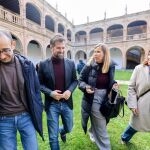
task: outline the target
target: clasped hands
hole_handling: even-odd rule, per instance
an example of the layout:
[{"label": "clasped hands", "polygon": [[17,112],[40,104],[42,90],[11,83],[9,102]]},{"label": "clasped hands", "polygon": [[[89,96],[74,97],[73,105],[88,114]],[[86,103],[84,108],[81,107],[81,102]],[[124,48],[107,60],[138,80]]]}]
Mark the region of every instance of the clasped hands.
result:
[{"label": "clasped hands", "polygon": [[55,90],[51,92],[51,98],[52,96],[55,100],[60,101],[58,100],[63,99],[68,100],[71,95],[71,92],[68,90],[66,90],[63,94],[62,91],[58,90]]}]

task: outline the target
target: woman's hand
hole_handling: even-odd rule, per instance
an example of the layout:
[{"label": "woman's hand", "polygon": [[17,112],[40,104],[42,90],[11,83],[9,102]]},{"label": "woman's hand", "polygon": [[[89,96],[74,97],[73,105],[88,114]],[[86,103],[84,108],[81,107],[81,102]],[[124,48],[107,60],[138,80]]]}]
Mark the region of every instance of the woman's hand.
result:
[{"label": "woman's hand", "polygon": [[137,108],[130,108],[130,109],[133,113],[134,115],[138,116],[139,114],[139,112]]},{"label": "woman's hand", "polygon": [[94,93],[94,89],[90,86],[86,86],[86,92],[89,94],[93,94]]},{"label": "woman's hand", "polygon": [[119,84],[118,83],[114,83],[112,88],[116,90],[119,90]]}]

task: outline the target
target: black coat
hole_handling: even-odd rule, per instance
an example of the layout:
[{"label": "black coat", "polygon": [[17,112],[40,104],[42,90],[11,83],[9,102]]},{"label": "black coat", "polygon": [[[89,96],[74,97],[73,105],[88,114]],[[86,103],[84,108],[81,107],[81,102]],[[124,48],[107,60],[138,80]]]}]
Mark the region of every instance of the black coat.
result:
[{"label": "black coat", "polygon": [[[46,61],[40,62],[39,69],[38,73],[41,86],[41,91],[44,93],[45,97],[45,110],[47,111],[50,105],[50,104],[54,99],[50,96],[51,92],[55,90],[55,79],[53,67],[52,61],[51,59],[47,59]],[[76,71],[74,62],[69,59],[64,59],[65,75],[65,90],[69,90],[72,93],[76,87],[78,83],[76,75]],[[73,109],[72,94],[69,99],[66,101],[68,105],[71,109]]]},{"label": "black coat", "polygon": [[[83,92],[82,105],[82,126],[86,134],[87,129],[87,125],[89,117],[91,112],[91,108],[93,101],[94,94],[88,94],[86,91],[86,86],[90,85],[91,86],[94,88],[96,87],[96,82],[98,74],[99,70],[100,72],[99,65],[96,63],[94,62],[90,65],[86,65],[81,72],[79,79],[79,85],[78,83],[79,89]],[[107,91],[107,95],[108,95],[112,87],[115,82],[114,80],[115,64],[113,63],[112,62],[109,68],[108,75],[109,73],[109,85]]]}]

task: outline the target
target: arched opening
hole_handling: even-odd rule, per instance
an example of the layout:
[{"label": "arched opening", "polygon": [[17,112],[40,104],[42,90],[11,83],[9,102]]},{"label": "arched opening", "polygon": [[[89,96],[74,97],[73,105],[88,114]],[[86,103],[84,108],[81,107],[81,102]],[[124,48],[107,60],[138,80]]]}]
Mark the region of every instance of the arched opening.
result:
[{"label": "arched opening", "polygon": [[84,61],[85,62],[86,62],[87,56],[85,52],[81,50],[79,51],[75,54],[75,62],[76,64],[80,62],[79,61],[80,59]]},{"label": "arched opening", "polygon": [[27,53],[27,57],[35,64],[36,64],[41,60],[42,60],[41,46],[37,41],[33,40],[29,42],[27,49],[28,50]]},{"label": "arched opening", "polygon": [[147,28],[147,22],[145,21],[133,21],[135,22],[130,22],[132,23],[128,24],[127,29],[127,36],[128,34],[127,39],[129,40],[133,39],[137,39],[146,38]]},{"label": "arched opening", "polygon": [[23,53],[23,49],[22,44],[19,38],[18,38],[13,34],[11,34],[13,39],[16,43],[16,47],[14,51],[14,53],[24,54]]},{"label": "arched opening", "polygon": [[40,12],[37,7],[30,3],[27,3],[26,6],[26,18],[40,25],[41,25],[41,17]]},{"label": "arched opening", "polygon": [[75,42],[87,43],[87,41],[86,32],[84,31],[80,31],[76,33],[75,36]]},{"label": "arched opening", "polygon": [[112,59],[115,64],[116,62],[116,69],[122,69],[122,64],[123,58],[121,50],[118,48],[114,48],[116,47],[110,49],[110,53],[111,59]]},{"label": "arched opening", "polygon": [[45,28],[49,29],[50,31],[54,32],[54,23],[55,25],[53,18],[47,15],[45,18]]},{"label": "arched opening", "polygon": [[58,25],[58,33],[62,33],[60,34],[64,35],[64,27],[60,22]]},{"label": "arched opening", "polygon": [[91,52],[90,50],[89,57],[87,58],[89,58],[93,55],[94,51],[93,49]]},{"label": "arched opening", "polygon": [[19,1],[17,0],[0,0],[0,5],[4,7],[5,9],[9,9],[8,10],[18,14],[20,14],[20,10]]},{"label": "arched opening", "polygon": [[71,59],[71,52],[70,51],[71,50],[67,51],[67,58]]},{"label": "arched opening", "polygon": [[69,28],[67,31],[67,38],[70,42],[71,40],[71,30]]},{"label": "arched opening", "polygon": [[91,30],[90,33],[90,40],[95,41],[99,41],[100,42],[101,41],[102,43],[103,39],[103,29],[101,28],[95,28]]},{"label": "arched opening", "polygon": [[48,45],[46,49],[46,58],[50,58],[52,55],[51,48],[50,50],[50,45]]},{"label": "arched opening", "polygon": [[126,69],[134,69],[135,67],[136,66],[141,63],[144,59],[144,57],[145,53],[143,48],[138,46],[133,46],[135,47],[131,47],[130,50],[129,48],[126,54],[126,58],[127,62],[126,65]]},{"label": "arched opening", "polygon": [[120,40],[118,41],[123,40],[123,26],[119,24],[117,24],[110,26],[107,30],[107,41],[117,41]]}]

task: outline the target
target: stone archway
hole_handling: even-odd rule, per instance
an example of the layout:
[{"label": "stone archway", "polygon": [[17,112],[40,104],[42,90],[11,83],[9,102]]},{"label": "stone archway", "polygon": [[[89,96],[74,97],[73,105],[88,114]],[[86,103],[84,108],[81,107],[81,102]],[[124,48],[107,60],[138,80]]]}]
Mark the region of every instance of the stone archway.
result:
[{"label": "stone archway", "polygon": [[45,17],[45,28],[46,28],[51,31],[54,32],[55,25],[55,21],[54,20],[51,16],[47,15]]},{"label": "stone archway", "polygon": [[75,55],[75,62],[76,64],[80,62],[79,61],[80,59],[84,61],[85,63],[87,59],[87,56],[85,52],[81,50],[79,50]]},{"label": "stone archway", "polygon": [[78,31],[75,35],[75,42],[86,43],[87,41],[87,36],[86,38],[87,34],[85,31]]},{"label": "stone archway", "polygon": [[16,43],[16,47],[14,51],[14,53],[18,53],[23,54],[23,48],[22,44],[20,40],[17,36],[12,33],[11,34],[13,39]]},{"label": "stone archway", "polygon": [[116,63],[116,69],[122,69],[123,65],[122,67],[123,63],[123,58],[121,50],[119,48],[113,47],[114,48],[110,48],[110,55],[113,62]]},{"label": "stone archway", "polygon": [[130,48],[129,48],[126,54],[126,69],[134,69],[135,67],[136,66],[141,63],[144,59],[145,52],[143,48],[138,46],[134,46]]},{"label": "stone archway", "polygon": [[38,24],[39,25],[41,25],[41,13],[37,6],[31,3],[26,3],[26,18]]},{"label": "stone archway", "polygon": [[99,41],[97,40],[102,41],[103,41],[103,29],[101,28],[95,28],[91,30],[89,34],[91,42],[92,41]]},{"label": "stone archway", "polygon": [[10,10],[15,13],[20,15],[20,0],[14,0],[8,1],[4,0],[0,0],[0,5],[9,10]]},{"label": "stone archway", "polygon": [[67,51],[67,58],[71,59],[71,52],[70,51],[71,50]]},{"label": "stone archway", "polygon": [[32,40],[28,43],[27,50],[27,57],[35,64],[36,64],[40,61],[42,60],[42,50],[41,46],[37,41],[33,40]]},{"label": "stone archway", "polygon": [[94,50],[92,50],[91,52],[90,50],[89,57],[88,58],[92,57],[92,56],[94,52]]},{"label": "stone archway", "polygon": [[58,33],[61,33],[63,36],[65,31],[64,24],[63,26],[60,22],[58,25]]},{"label": "stone archway", "polygon": [[52,55],[51,48],[50,50],[50,45],[48,45],[46,49],[46,58],[50,58]]}]

